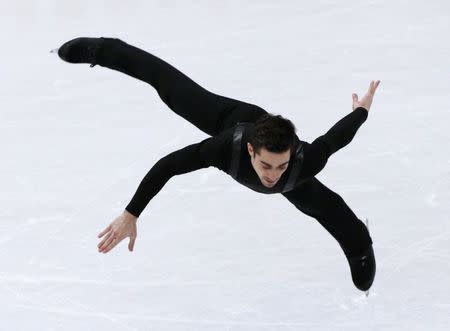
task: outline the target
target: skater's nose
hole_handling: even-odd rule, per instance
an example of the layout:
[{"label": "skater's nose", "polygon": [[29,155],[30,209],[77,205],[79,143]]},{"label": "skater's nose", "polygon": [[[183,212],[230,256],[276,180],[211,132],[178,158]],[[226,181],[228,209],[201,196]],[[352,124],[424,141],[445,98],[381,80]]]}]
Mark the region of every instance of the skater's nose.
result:
[{"label": "skater's nose", "polygon": [[281,172],[280,170],[272,170],[268,173],[267,177],[272,180],[272,181],[277,179],[279,176]]}]

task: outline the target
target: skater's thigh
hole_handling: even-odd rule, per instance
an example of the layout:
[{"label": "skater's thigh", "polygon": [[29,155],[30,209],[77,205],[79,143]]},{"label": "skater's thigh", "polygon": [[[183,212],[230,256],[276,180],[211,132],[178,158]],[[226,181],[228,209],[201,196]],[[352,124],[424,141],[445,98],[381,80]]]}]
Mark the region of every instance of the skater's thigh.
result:
[{"label": "skater's thigh", "polygon": [[317,217],[336,214],[339,209],[348,208],[341,196],[330,189],[320,182],[317,178],[313,177],[291,191],[283,194],[284,196],[303,212],[313,217]]},{"label": "skater's thigh", "polygon": [[306,214],[314,218],[336,239],[347,253],[352,252],[358,252],[364,250],[371,243],[371,239],[365,225],[355,214],[350,208],[341,196],[327,187],[316,178],[314,177],[290,192],[283,193],[283,195],[301,211]]},{"label": "skater's thigh", "polygon": [[183,117],[193,123],[199,128],[210,135],[216,135],[225,130],[232,127],[239,122],[254,122],[262,115],[268,113],[258,106],[235,99],[223,96],[202,89],[205,93],[197,100],[202,100],[202,102],[197,103],[195,107],[191,107],[192,111],[183,112]]},{"label": "skater's thigh", "polygon": [[224,117],[222,130],[225,130],[233,126],[239,122],[255,122],[258,118],[267,113],[268,112],[256,105],[241,101],[238,100],[234,100],[234,107],[229,111],[225,113],[223,117]]},{"label": "skater's thigh", "polygon": [[213,93],[206,89],[175,67],[157,56],[118,39],[106,38],[103,47],[103,55],[99,64],[105,67],[116,70],[143,81],[154,87],[164,103],[177,114],[185,119],[201,130],[210,135],[217,135],[223,127],[223,119],[235,109],[240,108],[244,103],[237,100]]}]

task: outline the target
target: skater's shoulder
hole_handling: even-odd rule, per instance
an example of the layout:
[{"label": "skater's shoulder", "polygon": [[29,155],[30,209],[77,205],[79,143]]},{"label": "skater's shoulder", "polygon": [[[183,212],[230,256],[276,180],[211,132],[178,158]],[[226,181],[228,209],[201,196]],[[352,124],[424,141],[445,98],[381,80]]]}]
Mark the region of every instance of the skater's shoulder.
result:
[{"label": "skater's shoulder", "polygon": [[235,132],[235,127],[231,127],[221,131],[217,134],[210,137],[209,139],[210,139],[215,142],[222,145],[229,145],[232,143]]},{"label": "skater's shoulder", "polygon": [[200,142],[199,150],[202,160],[209,166],[214,166],[220,169],[225,169],[228,165],[230,161],[233,141],[233,132],[232,128],[221,131],[221,132],[216,135],[211,136],[207,138]]},{"label": "skater's shoulder", "polygon": [[319,159],[327,158],[326,155],[327,155],[328,147],[325,142],[324,142],[320,139],[316,139],[311,143],[306,141],[302,141],[302,146],[304,157],[308,161],[312,161],[312,160],[316,161]]}]

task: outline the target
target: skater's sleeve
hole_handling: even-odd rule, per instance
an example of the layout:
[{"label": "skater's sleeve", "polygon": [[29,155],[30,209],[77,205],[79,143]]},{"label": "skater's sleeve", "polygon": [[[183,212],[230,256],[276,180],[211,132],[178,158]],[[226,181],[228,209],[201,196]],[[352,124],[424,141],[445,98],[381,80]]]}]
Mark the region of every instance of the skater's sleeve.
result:
[{"label": "skater's sleeve", "polygon": [[133,197],[125,209],[133,215],[139,217],[142,212],[150,201],[162,188],[171,177],[191,172],[203,168],[213,166],[224,171],[229,164],[231,155],[231,138],[229,133],[225,132],[217,136],[210,137],[198,143],[189,145],[179,150],[175,151],[160,159],[149,171],[143,179],[137,189]]},{"label": "skater's sleeve", "polygon": [[302,172],[305,177],[310,177],[315,175],[321,171],[325,166],[330,156],[351,142],[360,126],[365,122],[368,116],[368,112],[364,107],[359,107],[337,122],[328,132],[314,140],[313,142],[306,147],[303,167]]}]

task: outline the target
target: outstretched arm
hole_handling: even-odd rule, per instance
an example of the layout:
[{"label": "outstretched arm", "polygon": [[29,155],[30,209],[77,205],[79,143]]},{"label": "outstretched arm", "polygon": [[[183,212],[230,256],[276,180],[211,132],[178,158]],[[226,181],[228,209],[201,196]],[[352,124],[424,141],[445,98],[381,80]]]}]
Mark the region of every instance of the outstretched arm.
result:
[{"label": "outstretched arm", "polygon": [[193,144],[173,152],[162,158],[152,167],[142,180],[133,197],[125,209],[130,213],[137,217],[139,217],[142,212],[150,201],[173,176],[179,175],[191,172],[209,166],[203,163],[200,153],[200,144]]},{"label": "outstretched arm", "polygon": [[308,148],[307,151],[308,156],[305,155],[305,162],[303,168],[303,173],[309,176],[313,176],[322,170],[326,164],[328,159],[331,155],[347,145],[351,142],[360,126],[366,121],[373,99],[374,94],[380,82],[381,81],[372,81],[366,94],[360,101],[355,93],[352,95],[353,101],[353,111],[339,121],[329,130],[323,135],[314,140]]},{"label": "outstretched arm", "polygon": [[231,153],[231,135],[224,131],[221,135],[208,138],[199,143],[190,145],[167,155],[158,161],[150,170],[143,179],[137,189],[133,197],[125,209],[122,215],[118,217],[106,228],[97,236],[100,238],[104,237],[98,245],[99,252],[107,253],[126,237],[130,237],[129,250],[132,251],[136,237],[136,227],[137,219],[150,201],[162,188],[171,177],[211,166],[224,170],[228,167],[229,159],[228,152]]}]

